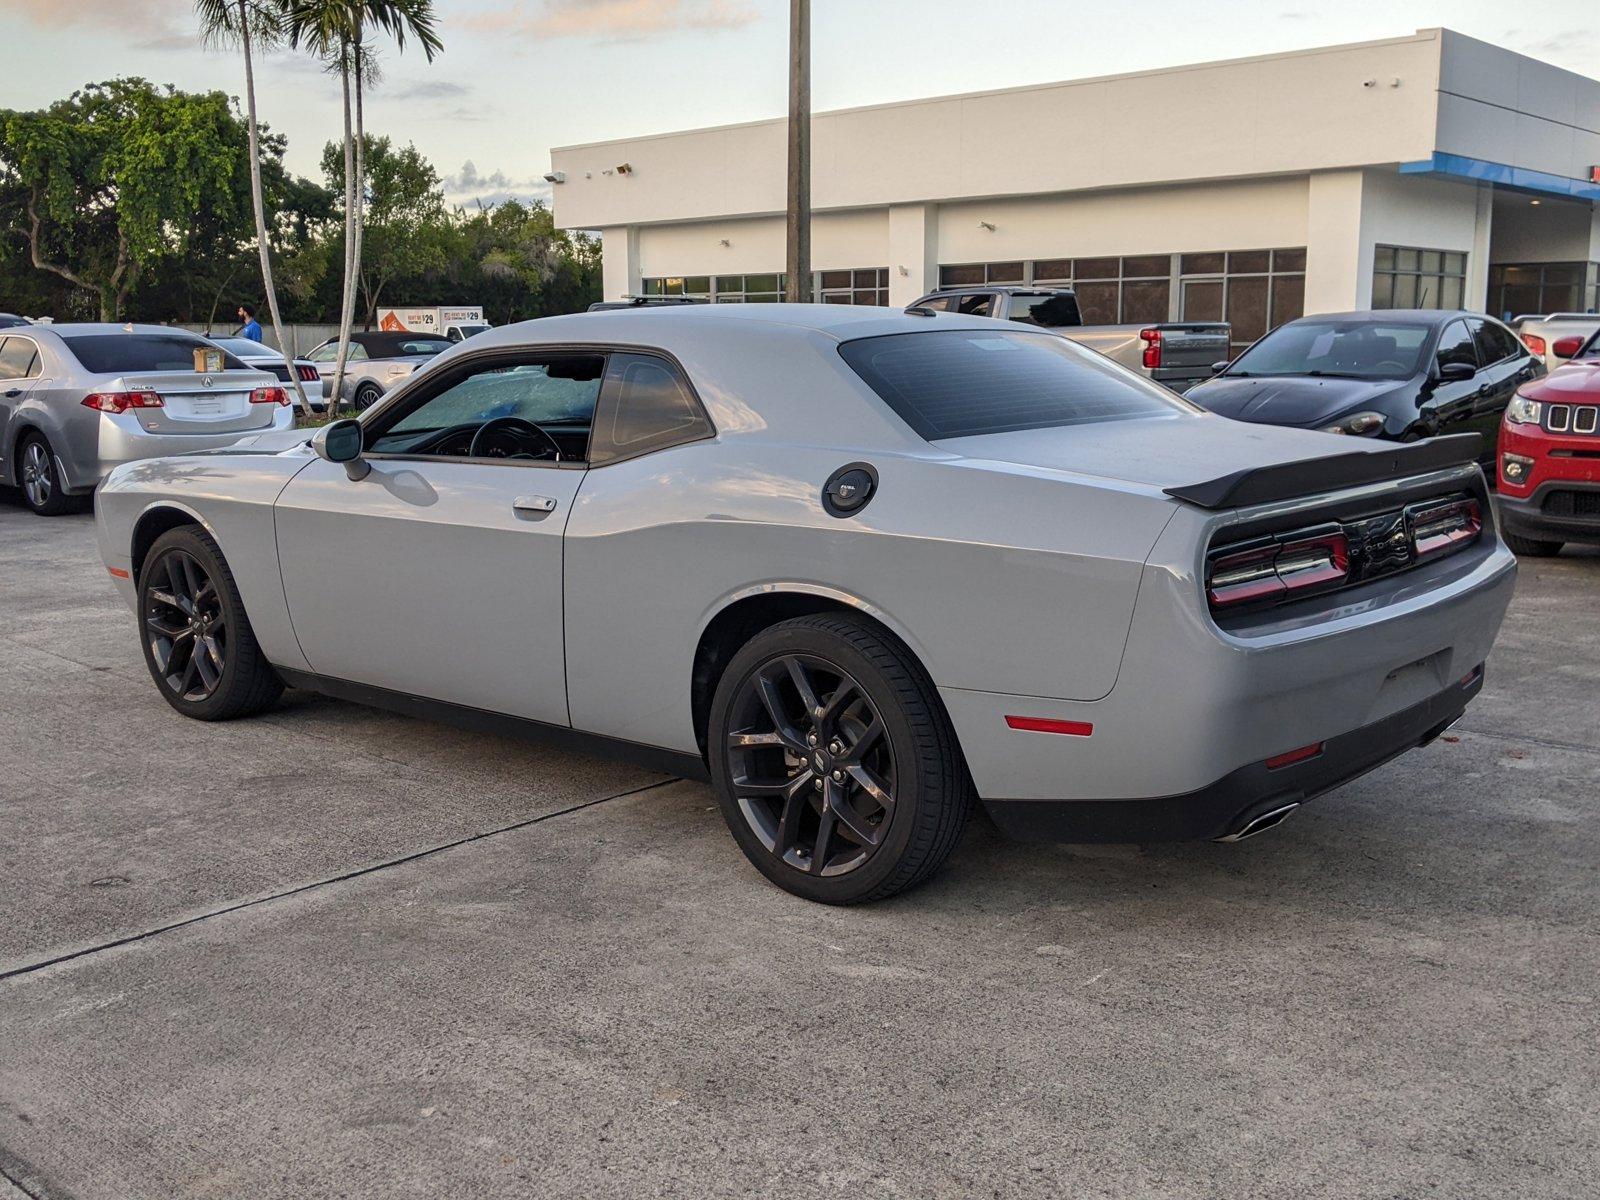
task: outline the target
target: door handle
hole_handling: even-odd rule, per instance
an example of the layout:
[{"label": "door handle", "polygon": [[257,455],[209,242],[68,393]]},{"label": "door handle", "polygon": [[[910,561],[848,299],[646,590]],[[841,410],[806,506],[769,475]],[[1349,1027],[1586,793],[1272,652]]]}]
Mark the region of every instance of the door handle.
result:
[{"label": "door handle", "polygon": [[22,389],[18,388],[10,388],[4,394],[4,398],[14,398],[22,394]]},{"label": "door handle", "polygon": [[514,499],[512,507],[517,513],[528,513],[547,514],[554,511],[557,506],[557,500],[551,497],[543,496],[521,496]]}]

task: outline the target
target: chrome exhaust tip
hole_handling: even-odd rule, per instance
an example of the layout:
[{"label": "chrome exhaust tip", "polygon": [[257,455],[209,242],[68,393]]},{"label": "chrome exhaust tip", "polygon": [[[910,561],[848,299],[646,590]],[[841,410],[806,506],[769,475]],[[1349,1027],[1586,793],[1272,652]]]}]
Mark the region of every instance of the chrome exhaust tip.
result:
[{"label": "chrome exhaust tip", "polygon": [[1237,829],[1214,840],[1226,843],[1236,843],[1264,832],[1280,824],[1301,805],[1299,801],[1294,801],[1258,814],[1248,819]]}]

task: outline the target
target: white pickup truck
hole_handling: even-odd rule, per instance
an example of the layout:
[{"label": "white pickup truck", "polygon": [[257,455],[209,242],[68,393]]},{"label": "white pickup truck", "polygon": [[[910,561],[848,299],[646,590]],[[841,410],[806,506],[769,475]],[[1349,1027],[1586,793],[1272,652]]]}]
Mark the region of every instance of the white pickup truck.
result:
[{"label": "white pickup truck", "polygon": [[404,307],[380,309],[378,315],[378,330],[391,333],[427,333],[441,335],[456,343],[490,328],[481,306],[443,306],[439,307]]},{"label": "white pickup truck", "polygon": [[1230,348],[1231,326],[1226,322],[1174,322],[1118,325],[1084,325],[1076,297],[1070,289],[990,285],[940,289],[925,296],[909,307],[990,317],[1037,325],[1083,345],[1178,392],[1212,377],[1218,365],[1233,357]]}]

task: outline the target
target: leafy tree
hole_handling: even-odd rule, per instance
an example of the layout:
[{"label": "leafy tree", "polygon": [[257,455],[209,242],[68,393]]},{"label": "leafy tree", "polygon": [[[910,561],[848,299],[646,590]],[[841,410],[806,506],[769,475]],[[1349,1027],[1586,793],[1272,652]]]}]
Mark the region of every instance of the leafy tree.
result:
[{"label": "leafy tree", "polygon": [[248,230],[250,201],[248,133],[222,92],[186,93],[133,77],[89,86],[41,111],[0,111],[0,182],[21,212],[20,230],[31,265],[97,297],[101,320],[118,320],[143,270],[164,257],[184,254],[202,226]]}]

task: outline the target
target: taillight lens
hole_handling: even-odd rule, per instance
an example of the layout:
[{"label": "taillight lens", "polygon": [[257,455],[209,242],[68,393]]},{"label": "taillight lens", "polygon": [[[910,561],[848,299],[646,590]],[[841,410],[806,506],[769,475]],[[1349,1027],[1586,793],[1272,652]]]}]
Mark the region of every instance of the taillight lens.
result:
[{"label": "taillight lens", "polygon": [[82,405],[100,411],[113,414],[120,414],[133,409],[161,408],[165,402],[160,394],[151,390],[133,390],[129,391],[91,393],[83,398]]},{"label": "taillight lens", "polygon": [[1546,354],[1547,345],[1545,339],[1532,333],[1525,333],[1521,335],[1521,339],[1525,345],[1533,354],[1542,356]]},{"label": "taillight lens", "polygon": [[1482,514],[1478,500],[1469,498],[1447,502],[1414,506],[1406,511],[1406,519],[1416,560],[1421,561],[1438,557],[1476,539],[1482,528]]},{"label": "taillight lens", "polygon": [[288,391],[280,386],[256,387],[251,393],[249,401],[253,404],[276,404],[288,407],[291,402]]},{"label": "taillight lens", "polygon": [[297,369],[299,377],[303,382],[317,382],[319,379],[319,375],[315,366],[305,365],[300,365]]},{"label": "taillight lens", "polygon": [[1148,369],[1159,368],[1162,364],[1162,332],[1154,327],[1140,330],[1139,337],[1145,344],[1142,357],[1143,366]]},{"label": "taillight lens", "polygon": [[1213,610],[1280,602],[1304,594],[1338,586],[1349,578],[1349,549],[1346,534],[1337,527],[1299,531],[1236,549],[1226,549],[1210,557],[1207,573],[1207,599]]}]

